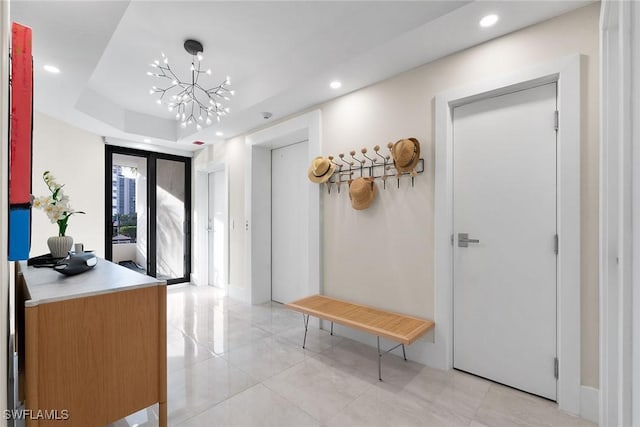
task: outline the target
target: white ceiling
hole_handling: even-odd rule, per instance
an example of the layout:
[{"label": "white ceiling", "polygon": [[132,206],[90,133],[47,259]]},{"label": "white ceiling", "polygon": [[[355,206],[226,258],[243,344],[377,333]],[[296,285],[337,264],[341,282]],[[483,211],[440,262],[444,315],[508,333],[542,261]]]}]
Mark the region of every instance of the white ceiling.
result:
[{"label": "white ceiling", "polygon": [[[191,143],[197,139],[213,144],[221,139],[214,134],[220,130],[228,138],[263,125],[262,111],[273,112],[271,121],[368,85],[441,57],[585,5],[590,1],[322,1],[199,1],[55,1],[11,0],[12,20],[33,27],[34,51],[35,109],[101,135],[140,142],[148,138],[152,143],[187,150],[199,149]],[[236,94],[227,104],[233,112],[221,122],[197,132],[192,128],[182,129],[167,110],[157,105],[148,90],[159,81],[146,75],[150,63],[164,52],[178,74],[188,74],[191,58],[181,46],[187,38],[195,38],[204,44],[204,67],[212,68],[211,87],[230,75]],[[492,28],[479,28],[478,19],[489,13],[499,13],[500,21]],[[62,71],[53,76],[42,69],[43,64],[55,64]],[[344,83],[340,90],[329,89],[329,82],[336,78]]]}]

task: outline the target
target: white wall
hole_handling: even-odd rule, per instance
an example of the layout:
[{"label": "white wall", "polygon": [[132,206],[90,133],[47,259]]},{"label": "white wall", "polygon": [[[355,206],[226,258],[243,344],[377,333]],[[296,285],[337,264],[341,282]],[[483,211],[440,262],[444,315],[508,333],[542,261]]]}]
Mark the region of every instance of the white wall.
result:
[{"label": "white wall", "polygon": [[[192,176],[194,202],[192,215],[194,219],[201,215],[207,216],[208,212],[199,212],[198,209],[205,209],[206,204],[198,203],[198,198],[208,198],[208,187],[205,180],[197,180],[197,174],[201,171],[208,171],[216,164],[225,163],[227,167],[228,187],[229,243],[229,272],[228,276],[229,294],[246,300],[248,293],[245,277],[246,248],[245,213],[245,191],[244,187],[246,162],[245,155],[245,137],[238,137],[214,146],[208,146],[196,153],[193,159]],[[192,260],[199,259],[197,253],[204,247],[194,235],[192,246]],[[197,265],[192,269],[197,272]],[[199,229],[196,233],[202,233]]]},{"label": "white wall", "polygon": [[[10,32],[9,19],[9,0],[0,2],[0,190],[0,234],[1,238],[0,247],[0,329],[2,332],[3,342],[0,346],[0,366],[4,367],[0,371],[0,405],[3,409],[7,407],[7,388],[3,385],[7,384],[7,349],[5,344],[10,333],[9,329],[7,308],[9,304],[9,289],[14,287],[14,282],[10,276],[10,269],[14,265],[6,261],[8,256],[8,241],[6,237],[8,233],[8,195],[5,190],[8,186],[8,155],[9,151],[8,140],[8,77]],[[8,425],[3,416],[0,425],[2,427]]]},{"label": "white wall", "polygon": [[124,261],[132,260],[139,264],[144,266],[146,264],[141,264],[137,261],[136,256],[136,243],[121,243],[119,244],[112,245],[112,262],[117,263]]},{"label": "white wall", "polygon": [[631,22],[636,23],[632,35],[632,51],[631,55],[632,67],[632,84],[633,89],[632,98],[632,117],[628,120],[632,121],[632,135],[635,142],[633,157],[633,181],[632,185],[633,191],[632,197],[633,203],[632,209],[634,213],[632,229],[633,233],[633,266],[632,274],[634,286],[633,295],[633,316],[632,321],[634,326],[633,330],[632,369],[632,420],[635,425],[640,425],[640,256],[640,218],[637,214],[640,210],[640,30],[637,25],[640,21],[640,7],[639,3],[634,3],[632,9]]},{"label": "white wall", "polygon": [[[271,282],[272,276],[271,241],[272,227],[271,215],[272,211],[271,206],[271,150],[265,147],[254,147],[246,153],[250,160],[251,176],[251,194],[259,194],[261,199],[264,203],[255,203],[253,199],[245,201],[245,208],[250,205],[250,209],[247,213],[249,225],[252,229],[247,240],[247,261],[251,264],[249,281],[251,289],[251,303],[262,303],[271,300]],[[291,269],[298,269],[300,266],[292,266]]]},{"label": "white wall", "polygon": [[[36,112],[34,116],[33,133],[33,165],[32,169],[33,191],[34,196],[48,195],[49,191],[42,179],[42,173],[46,170],[50,170],[60,184],[65,184],[65,192],[70,197],[72,208],[86,212],[85,216],[78,214],[70,218],[67,234],[73,237],[75,242],[83,242],[85,250],[95,250],[96,255],[104,257],[104,145],[100,136],[85,131],[41,113]],[[33,213],[31,257],[49,252],[46,242],[47,238],[58,234],[57,225],[50,222],[43,210],[34,209]]]},{"label": "white wall", "polygon": [[600,426],[640,426],[640,315],[640,260],[638,253],[640,246],[640,175],[638,167],[640,160],[639,139],[640,127],[640,34],[637,29],[640,18],[640,8],[638,2],[602,1],[601,22],[601,90],[601,143],[600,254],[600,392]]},{"label": "white wall", "polygon": [[[378,191],[378,198],[368,210],[358,212],[351,209],[347,192],[322,193],[323,289],[326,294],[426,318],[434,318],[434,293],[438,291],[433,276],[434,148],[433,144],[434,120],[433,98],[437,93],[546,62],[575,53],[583,54],[586,58],[582,72],[582,109],[581,186],[582,282],[581,295],[582,317],[582,384],[598,387],[598,236],[598,25],[599,7],[597,3],[436,61],[319,106],[311,107],[322,111],[322,155],[335,155],[364,147],[370,150],[377,144],[383,146],[404,137],[416,137],[421,141],[426,173],[416,178],[412,189],[405,179],[401,186]],[[232,282],[238,283],[238,266],[245,261],[244,252],[236,250],[243,244],[237,221],[244,215],[243,196],[233,193],[245,191],[241,175],[236,172],[245,166],[245,159],[236,152],[241,137],[225,143],[226,154],[218,153],[236,173],[230,173],[231,198],[230,215],[236,222],[236,229],[231,231]],[[208,158],[217,148],[210,147],[198,155]]]},{"label": "white wall", "polygon": [[208,191],[209,165],[197,164],[194,158],[193,168],[192,189],[193,204],[192,209],[192,252],[191,283],[199,286],[208,285],[208,279],[209,259],[208,252],[208,234],[207,230],[208,224],[208,198],[204,195]]}]

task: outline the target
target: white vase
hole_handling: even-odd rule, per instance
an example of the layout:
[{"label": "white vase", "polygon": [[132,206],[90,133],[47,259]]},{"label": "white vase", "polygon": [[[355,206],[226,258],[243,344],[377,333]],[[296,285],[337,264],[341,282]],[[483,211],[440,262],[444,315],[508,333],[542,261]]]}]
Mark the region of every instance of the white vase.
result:
[{"label": "white vase", "polygon": [[48,238],[47,243],[50,250],[51,255],[55,258],[63,258],[67,256],[73,244],[73,238],[70,236],[53,236]]}]

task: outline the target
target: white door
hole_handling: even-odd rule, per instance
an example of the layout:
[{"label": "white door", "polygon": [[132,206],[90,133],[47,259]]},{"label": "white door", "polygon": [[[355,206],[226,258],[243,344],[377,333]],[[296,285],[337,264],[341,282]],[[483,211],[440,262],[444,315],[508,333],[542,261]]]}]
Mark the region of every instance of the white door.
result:
[{"label": "white door", "polygon": [[308,144],[307,141],[272,150],[271,156],[272,192],[272,256],[272,300],[283,303],[289,302],[306,296],[308,269],[309,221],[308,204],[310,183],[307,177],[308,159]]},{"label": "white door", "polygon": [[226,277],[227,253],[225,244],[227,232],[227,203],[226,180],[224,170],[209,173],[209,178],[208,229],[208,240],[209,266],[208,270],[209,274],[208,283],[213,286],[222,287],[226,286]]},{"label": "white door", "polygon": [[[552,400],[556,400],[556,379],[554,373],[554,363],[556,355],[556,133],[555,128],[556,84],[553,83],[459,106],[453,110],[454,198],[454,367]],[[478,241],[465,244],[461,232]]]}]

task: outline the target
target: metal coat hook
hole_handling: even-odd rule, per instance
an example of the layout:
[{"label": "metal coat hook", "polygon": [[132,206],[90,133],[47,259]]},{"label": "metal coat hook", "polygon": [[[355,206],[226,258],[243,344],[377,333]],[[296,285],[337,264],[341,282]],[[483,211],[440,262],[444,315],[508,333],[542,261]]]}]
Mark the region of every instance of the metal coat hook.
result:
[{"label": "metal coat hook", "polygon": [[386,180],[391,176],[392,176],[391,174],[387,174],[387,170],[390,170],[390,166],[386,166],[386,163],[383,170],[383,174],[381,178],[383,181],[383,189],[386,189]]},{"label": "metal coat hook", "polygon": [[349,168],[350,170],[354,163],[349,161],[344,159],[344,153],[340,153],[339,156],[340,160],[345,164],[349,165]]},{"label": "metal coat hook", "polygon": [[[389,154],[387,157],[387,159],[391,159],[392,153],[393,143],[389,142],[387,145],[387,147],[389,150]],[[397,172],[396,174],[397,180],[397,188],[400,188],[400,176]],[[390,170],[390,167],[389,168]]]},{"label": "metal coat hook", "polygon": [[[328,192],[330,195],[331,191],[331,184],[335,182],[336,171],[332,175],[326,183],[328,188]],[[337,164],[334,160],[334,156],[328,156],[329,162],[336,166],[338,174],[338,181],[339,179],[339,173],[341,169],[342,165]],[[337,184],[338,188],[338,193],[339,191],[339,184]],[[334,177],[334,181],[330,180]]]},{"label": "metal coat hook", "polygon": [[[382,158],[383,164],[384,165],[386,166],[386,162],[388,159],[389,158],[382,155],[379,153],[380,147],[381,146],[377,145],[374,148],[374,150],[377,156],[381,158]],[[379,159],[375,159],[374,162],[375,162]]]},{"label": "metal coat hook", "polygon": [[359,165],[360,173],[361,178],[363,175],[362,171],[365,160],[362,159],[362,160],[356,157],[355,158],[356,152],[355,150],[351,150],[350,152],[350,156],[361,165]]},{"label": "metal coat hook", "polygon": [[329,161],[334,164],[338,169],[339,167],[339,171],[342,167],[343,166],[339,164],[334,161],[334,156],[328,156]]},{"label": "metal coat hook", "polygon": [[[344,159],[344,153],[341,153],[337,156],[339,157],[342,164],[338,165],[340,170],[339,171],[336,183],[338,189],[338,193],[340,193],[340,189],[343,181],[342,178],[343,175],[348,175],[350,178],[352,174],[352,167],[355,163]],[[348,169],[345,171],[343,171],[343,166],[348,166]]]},{"label": "metal coat hook", "polygon": [[[376,155],[382,159],[383,173],[384,174],[380,177],[383,181],[383,189],[386,189],[386,180],[387,176],[386,174],[387,166],[387,162],[389,158],[388,156],[386,157],[379,153],[380,147],[381,146],[377,145],[373,147],[376,154]],[[374,163],[378,161],[378,159],[374,157]]]},{"label": "metal coat hook", "polygon": [[[369,167],[369,176],[374,176],[373,171],[373,167],[377,159],[373,158],[371,158],[366,154],[368,150],[366,149],[368,148],[364,147],[361,150],[361,152],[365,158],[369,160],[371,163]],[[364,166],[364,162],[363,160],[363,164]]]}]

